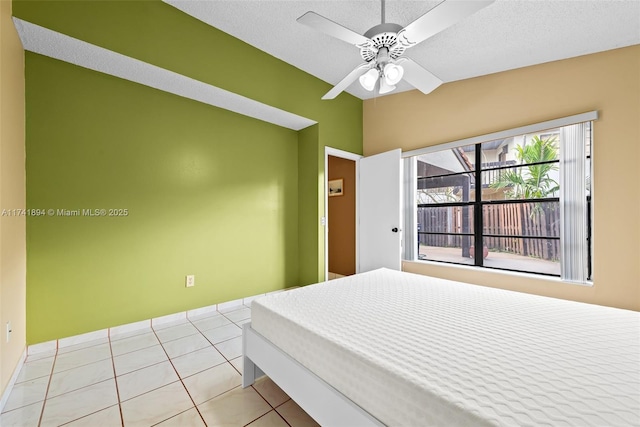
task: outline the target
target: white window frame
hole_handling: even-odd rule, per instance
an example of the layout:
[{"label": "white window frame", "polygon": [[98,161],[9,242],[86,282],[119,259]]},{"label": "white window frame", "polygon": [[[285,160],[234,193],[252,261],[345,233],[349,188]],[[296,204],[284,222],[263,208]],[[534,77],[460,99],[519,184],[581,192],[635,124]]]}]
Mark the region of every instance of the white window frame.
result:
[{"label": "white window frame", "polygon": [[[574,115],[487,134],[408,151],[401,153],[406,165],[418,156],[499,139],[504,139],[520,135],[539,133],[550,129],[561,128],[586,122],[592,122],[598,120],[598,111],[591,111]],[[413,249],[417,244],[417,239],[415,227],[407,227],[406,224],[415,224],[417,207],[415,197],[405,192],[404,205],[405,229],[404,238],[405,246],[403,258],[409,261],[418,261]],[[591,280],[579,279],[565,276],[565,269],[562,270],[561,281],[584,285],[592,285],[594,273],[593,268],[593,238],[590,247],[591,257]],[[594,150],[593,137],[593,125],[591,131],[591,160],[590,165],[591,187],[590,192],[592,200],[594,195],[593,182],[593,154]],[[593,236],[593,202],[591,202],[591,220],[592,234]],[[536,273],[518,272],[518,274],[530,274],[538,276]],[[411,177],[407,174],[404,181],[411,180]],[[404,168],[409,172],[414,168]]]}]

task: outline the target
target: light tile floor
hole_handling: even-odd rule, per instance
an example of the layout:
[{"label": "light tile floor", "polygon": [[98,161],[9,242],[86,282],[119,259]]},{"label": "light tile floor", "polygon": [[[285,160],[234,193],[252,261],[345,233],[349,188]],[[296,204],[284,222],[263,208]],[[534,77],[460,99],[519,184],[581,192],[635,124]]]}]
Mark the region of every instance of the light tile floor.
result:
[{"label": "light tile floor", "polygon": [[241,389],[241,325],[250,321],[251,309],[240,305],[229,311],[213,313],[60,349],[56,352],[42,353],[28,356],[0,418],[1,427],[58,426],[62,425],[95,427],[126,426],[248,426],[255,427],[274,426],[297,427],[318,425],[269,378],[262,378],[251,387]]}]

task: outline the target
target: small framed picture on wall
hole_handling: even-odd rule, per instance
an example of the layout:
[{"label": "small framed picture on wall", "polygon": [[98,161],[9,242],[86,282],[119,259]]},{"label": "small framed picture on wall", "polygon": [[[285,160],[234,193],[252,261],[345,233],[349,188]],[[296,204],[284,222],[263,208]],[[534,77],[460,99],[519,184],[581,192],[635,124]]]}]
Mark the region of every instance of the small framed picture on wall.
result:
[{"label": "small framed picture on wall", "polygon": [[338,196],[342,196],[343,194],[343,179],[336,179],[334,180],[330,180],[328,183],[329,193],[329,197]]}]

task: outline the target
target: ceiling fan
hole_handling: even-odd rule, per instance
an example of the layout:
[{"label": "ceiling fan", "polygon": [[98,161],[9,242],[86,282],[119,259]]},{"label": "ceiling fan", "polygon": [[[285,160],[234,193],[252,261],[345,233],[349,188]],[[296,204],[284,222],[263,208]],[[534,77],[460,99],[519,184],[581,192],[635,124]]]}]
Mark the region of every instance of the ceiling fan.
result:
[{"label": "ceiling fan", "polygon": [[322,97],[323,100],[335,98],[358,78],[364,90],[373,91],[378,85],[378,94],[385,94],[394,90],[396,84],[403,79],[426,95],[443,83],[440,79],[409,58],[402,56],[405,50],[416,45],[451,26],[466,17],[491,4],[496,0],[458,1],[454,0],[444,1],[405,27],[398,24],[385,22],[385,0],[381,0],[381,24],[374,26],[361,35],[311,11],[298,18],[297,22],[356,46],[365,62],[357,67]]}]

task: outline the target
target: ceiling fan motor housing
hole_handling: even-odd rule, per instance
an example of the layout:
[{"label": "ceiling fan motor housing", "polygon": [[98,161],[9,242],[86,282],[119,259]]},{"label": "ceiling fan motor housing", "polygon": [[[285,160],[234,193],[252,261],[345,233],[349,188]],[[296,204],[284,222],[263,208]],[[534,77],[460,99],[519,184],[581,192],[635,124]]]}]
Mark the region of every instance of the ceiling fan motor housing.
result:
[{"label": "ceiling fan motor housing", "polygon": [[366,90],[373,90],[376,82],[380,82],[380,94],[388,93],[395,88],[395,84],[404,78],[408,83],[425,94],[430,93],[444,82],[409,58],[402,57],[405,50],[437,34],[461,20],[496,1],[494,0],[483,0],[467,1],[445,0],[406,26],[385,22],[385,0],[381,0],[381,24],[372,27],[363,36],[310,10],[296,20],[305,25],[358,47],[365,63],[359,65],[322,97],[322,99],[333,99],[358,79]]},{"label": "ceiling fan motor housing", "polygon": [[369,62],[376,59],[378,52],[381,48],[387,48],[389,53],[389,57],[394,60],[401,56],[405,49],[406,48],[399,43],[397,43],[397,34],[403,27],[397,24],[391,23],[385,23],[374,26],[363,35],[367,37],[371,42],[361,47],[361,57],[367,62]]}]

